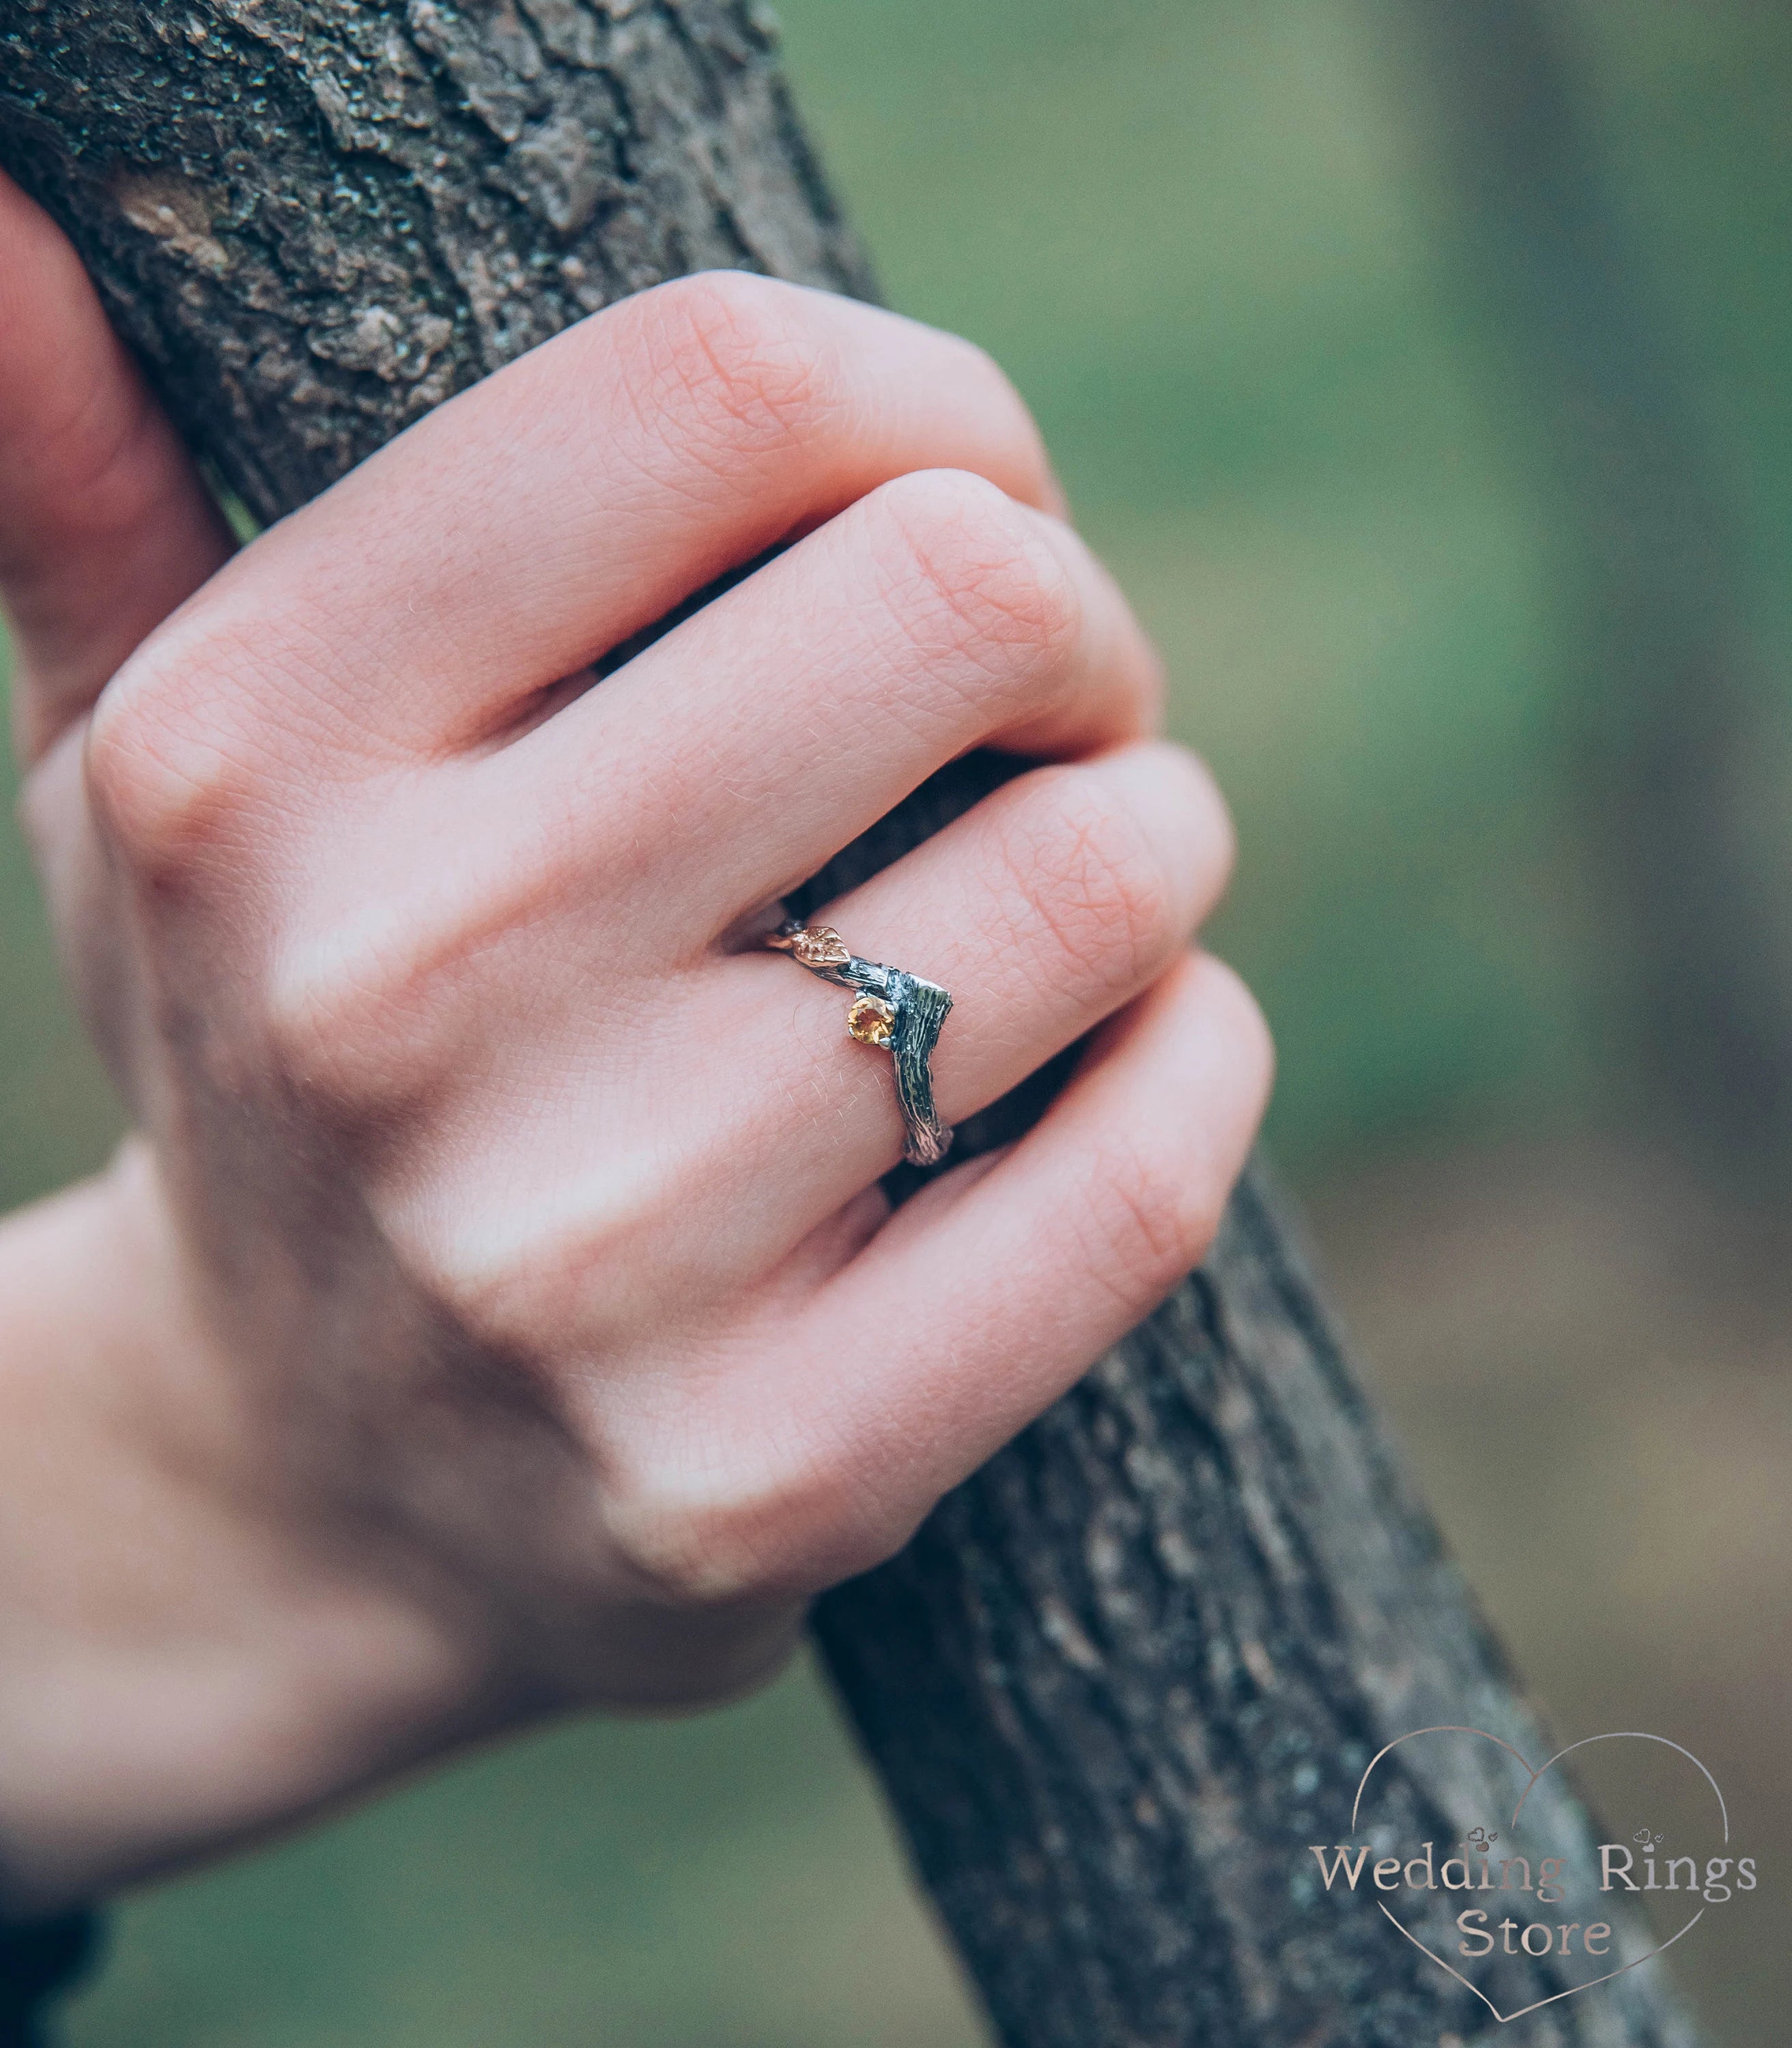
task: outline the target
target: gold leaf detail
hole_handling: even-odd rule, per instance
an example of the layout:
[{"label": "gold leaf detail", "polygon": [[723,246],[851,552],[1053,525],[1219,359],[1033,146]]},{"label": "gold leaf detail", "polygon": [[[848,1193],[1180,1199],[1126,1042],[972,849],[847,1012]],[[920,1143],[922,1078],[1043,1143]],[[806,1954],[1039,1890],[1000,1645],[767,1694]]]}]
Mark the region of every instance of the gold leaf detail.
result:
[{"label": "gold leaf detail", "polygon": [[795,958],[807,968],[845,967],[852,956],[838,933],[828,927],[812,927],[793,935],[790,948]]}]

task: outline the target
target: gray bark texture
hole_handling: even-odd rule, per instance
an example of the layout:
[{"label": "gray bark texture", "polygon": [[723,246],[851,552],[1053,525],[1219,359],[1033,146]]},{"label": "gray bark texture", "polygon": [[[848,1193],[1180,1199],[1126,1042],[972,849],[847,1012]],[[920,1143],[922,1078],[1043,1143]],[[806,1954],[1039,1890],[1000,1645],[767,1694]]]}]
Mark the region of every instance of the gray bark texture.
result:
[{"label": "gray bark texture", "polygon": [[[1209,1263],[1057,1406],[942,1504],[902,1555],[817,1604],[816,1636],[941,1913],[1009,2048],[1399,2048],[1515,2038],[1529,2048],[1687,2048],[1693,2039],[1653,1965],[1503,2029],[1470,1994],[1400,1938],[1363,1899],[1319,1888],[1308,1844],[1344,1841],[1362,1768],[1387,1741],[1437,1722],[1480,1725],[1542,1760],[1546,1740],[1360,1393],[1278,1210],[1256,1176],[1238,1194]],[[803,141],[777,69],[769,17],[729,0],[0,0],[0,159],[62,222],[193,446],[260,518],[279,517],[438,401],[588,311],[674,273],[722,263],[864,293],[868,273]],[[1389,1759],[1382,1810],[1402,1837],[1449,1843],[1500,1809],[1502,1788],[1431,1775],[1417,1748]],[[984,757],[941,777],[818,878],[808,903],[895,856],[1010,770]],[[1533,1794],[1526,1833],[1585,1864],[1592,1825],[1557,1773]],[[1051,1070],[962,1131],[958,1158],[1022,1127],[1053,1084]],[[1510,1962],[1493,1992],[1507,2011],[1566,1988],[1555,1959]],[[1640,1955],[1647,1937],[1620,1923],[1619,1949]]]}]

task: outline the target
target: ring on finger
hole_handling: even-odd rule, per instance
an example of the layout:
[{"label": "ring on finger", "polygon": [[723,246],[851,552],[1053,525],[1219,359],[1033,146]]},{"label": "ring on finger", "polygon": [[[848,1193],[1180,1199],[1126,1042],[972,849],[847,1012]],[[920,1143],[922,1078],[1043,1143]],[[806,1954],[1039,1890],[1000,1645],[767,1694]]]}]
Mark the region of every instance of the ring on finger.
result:
[{"label": "ring on finger", "polygon": [[931,1166],[945,1156],[954,1134],[940,1119],[934,1102],[930,1057],[953,999],[944,987],[903,970],[867,960],[853,954],[836,930],[786,918],[765,941],[770,948],[789,954],[813,974],[855,993],[846,1020],[848,1034],[859,1043],[888,1050],[892,1056],[895,1092],[905,1126],[905,1157],[916,1166]]}]

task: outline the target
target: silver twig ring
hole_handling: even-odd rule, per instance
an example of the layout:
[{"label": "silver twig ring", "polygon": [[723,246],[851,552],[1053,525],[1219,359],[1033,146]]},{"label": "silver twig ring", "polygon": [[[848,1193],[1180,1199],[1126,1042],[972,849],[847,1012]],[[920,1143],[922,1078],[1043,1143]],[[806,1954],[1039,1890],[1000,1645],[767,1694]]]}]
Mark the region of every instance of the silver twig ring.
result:
[{"label": "silver twig ring", "polygon": [[905,1157],[914,1165],[929,1167],[944,1158],[952,1142],[953,1132],[940,1120],[934,1103],[930,1060],[952,998],[943,987],[898,968],[867,961],[852,954],[836,931],[787,918],[766,941],[770,948],[789,954],[813,974],[856,993],[846,1018],[848,1033],[859,1043],[890,1051],[896,1093],[906,1127]]}]

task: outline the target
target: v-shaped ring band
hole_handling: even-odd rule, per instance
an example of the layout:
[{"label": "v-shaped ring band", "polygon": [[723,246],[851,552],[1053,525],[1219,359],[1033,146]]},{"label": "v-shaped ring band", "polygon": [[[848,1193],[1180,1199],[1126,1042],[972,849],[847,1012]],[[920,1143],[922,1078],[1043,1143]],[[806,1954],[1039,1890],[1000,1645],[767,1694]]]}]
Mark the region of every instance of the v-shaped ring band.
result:
[{"label": "v-shaped ring band", "polygon": [[953,999],[944,988],[902,970],[853,956],[837,932],[827,926],[809,926],[787,918],[765,942],[774,949],[787,953],[815,975],[857,994],[846,1019],[848,1033],[859,1042],[890,1051],[897,1097],[906,1127],[905,1157],[913,1164],[929,1167],[943,1158],[952,1142],[952,1131],[941,1121],[934,1104],[930,1056]]}]

